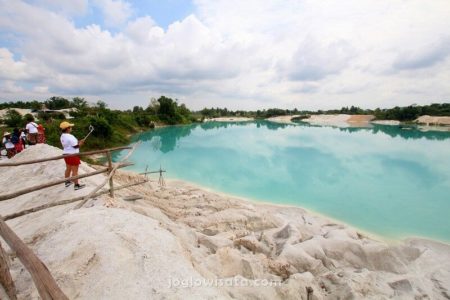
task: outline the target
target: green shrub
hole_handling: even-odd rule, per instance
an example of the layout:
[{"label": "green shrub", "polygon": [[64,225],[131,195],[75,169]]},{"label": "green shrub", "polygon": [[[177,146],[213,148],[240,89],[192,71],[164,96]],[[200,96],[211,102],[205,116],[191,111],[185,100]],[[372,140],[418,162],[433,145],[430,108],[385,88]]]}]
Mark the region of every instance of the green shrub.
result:
[{"label": "green shrub", "polygon": [[4,123],[9,127],[14,127],[12,128],[19,127],[23,127],[25,122],[20,113],[19,113],[15,110],[10,110],[12,109],[8,110],[6,114],[6,118],[4,119]]},{"label": "green shrub", "polygon": [[94,128],[92,135],[97,137],[101,137],[106,139],[111,137],[113,132],[113,130],[111,126],[108,121],[104,118],[100,117],[90,117],[89,120],[89,124],[87,124],[87,128],[91,124]]}]

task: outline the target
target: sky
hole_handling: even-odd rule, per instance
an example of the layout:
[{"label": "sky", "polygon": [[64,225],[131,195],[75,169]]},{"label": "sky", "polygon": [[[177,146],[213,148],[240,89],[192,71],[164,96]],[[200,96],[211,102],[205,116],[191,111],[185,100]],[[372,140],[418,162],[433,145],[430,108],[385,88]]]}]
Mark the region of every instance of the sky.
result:
[{"label": "sky", "polygon": [[102,99],[112,108],[127,109],[137,105],[146,107],[152,99],[163,95],[173,98],[195,110],[210,107],[252,110],[276,107],[287,109],[330,109],[353,105],[365,108],[387,107],[450,102],[450,2],[446,0],[238,0],[140,0],[136,1],[114,0],[0,0],[0,102],[20,100],[45,100],[52,96],[83,97],[92,103]]}]

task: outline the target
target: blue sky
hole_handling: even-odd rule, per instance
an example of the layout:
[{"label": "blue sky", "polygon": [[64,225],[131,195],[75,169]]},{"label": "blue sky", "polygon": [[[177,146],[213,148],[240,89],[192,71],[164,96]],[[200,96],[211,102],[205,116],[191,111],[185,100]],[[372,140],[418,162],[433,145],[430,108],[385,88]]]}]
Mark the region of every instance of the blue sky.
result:
[{"label": "blue sky", "polygon": [[[129,1],[132,7],[134,17],[139,17],[150,16],[156,23],[159,26],[166,29],[172,23],[183,19],[194,12],[195,8],[192,1],[182,0],[169,0],[165,1],[157,0],[138,0],[134,1]],[[104,27],[111,29],[109,30],[117,31],[117,28],[112,27],[105,24],[101,10],[95,6],[91,6],[85,15],[75,17],[74,19],[76,26],[83,27],[92,24],[100,24]]]},{"label": "blue sky", "polygon": [[101,99],[116,108],[129,108],[135,105],[147,106],[151,98],[163,95],[179,99],[193,109],[208,107],[226,107],[232,109],[260,109],[274,107],[308,109],[326,109],[354,105],[367,108],[386,107],[449,101],[450,89],[450,7],[447,0],[357,0],[327,1],[303,0],[191,0],[128,1],[124,0],[0,0],[0,101],[42,99],[54,96],[72,97],[79,96],[94,102]]},{"label": "blue sky", "polygon": [[132,1],[134,7],[136,7],[136,15],[141,16],[150,15],[156,22],[160,27],[166,28],[172,23],[176,21],[181,20],[193,13],[195,8],[191,1],[183,0],[169,0],[165,1],[157,0],[141,0],[137,1]]}]

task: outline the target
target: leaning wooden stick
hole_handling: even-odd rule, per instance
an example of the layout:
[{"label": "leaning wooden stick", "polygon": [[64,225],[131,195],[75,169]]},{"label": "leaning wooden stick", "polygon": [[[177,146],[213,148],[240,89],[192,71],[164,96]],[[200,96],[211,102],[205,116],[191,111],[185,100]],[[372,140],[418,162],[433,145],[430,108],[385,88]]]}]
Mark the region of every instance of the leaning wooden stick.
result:
[{"label": "leaning wooden stick", "polygon": [[[18,212],[7,215],[6,214],[3,218],[5,221],[19,217],[25,215],[36,212],[53,207],[68,204],[79,201],[83,200],[85,196],[80,196],[75,198],[57,201],[57,202],[48,203],[43,205],[28,209]],[[113,189],[117,190],[115,191],[122,189],[146,183],[149,180],[143,180],[141,181],[132,183],[124,185],[119,186]],[[96,197],[110,192],[109,188],[108,190],[102,191],[96,193],[91,197]]]},{"label": "leaning wooden stick", "polygon": [[59,179],[55,181],[50,182],[27,188],[8,194],[0,195],[0,201],[3,201],[11,199],[19,196],[25,194],[30,193],[34,191],[46,188],[60,184],[65,182],[69,180],[79,179],[99,174],[108,172],[107,168],[102,170],[99,170],[88,173],[75,176],[68,178]]},{"label": "leaning wooden stick", "polygon": [[32,278],[41,298],[45,300],[64,299],[62,300],[68,299],[67,297],[59,287],[49,271],[45,265],[34,253],[8,226],[0,216],[0,235],[10,247],[14,251],[16,252],[18,258],[30,273]]},{"label": "leaning wooden stick", "polygon": [[106,185],[115,173],[121,163],[122,163],[127,159],[129,158],[136,148],[141,142],[140,140],[139,142],[135,144],[125,157],[117,164],[114,167],[110,172],[108,176],[103,183],[98,186],[86,196],[83,198],[82,202],[75,206],[74,209],[78,209],[82,207],[91,197],[105,185]]},{"label": "leaning wooden stick", "polygon": [[[9,194],[1,195],[0,196],[0,201],[3,201],[11,199],[19,196],[25,194],[30,193],[34,191],[46,188],[60,184],[65,182],[69,180],[79,179],[96,175],[103,173],[109,172],[109,169],[103,169],[95,171],[88,173],[79,175],[61,179],[43,184],[23,189]],[[119,165],[119,168],[125,167],[127,166],[134,165],[131,163],[124,163]]]}]

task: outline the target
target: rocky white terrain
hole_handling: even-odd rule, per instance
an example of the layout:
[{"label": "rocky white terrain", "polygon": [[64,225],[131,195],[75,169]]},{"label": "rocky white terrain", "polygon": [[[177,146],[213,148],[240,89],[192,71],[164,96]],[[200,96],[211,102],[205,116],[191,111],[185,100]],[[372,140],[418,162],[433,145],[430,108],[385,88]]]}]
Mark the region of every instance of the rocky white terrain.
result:
[{"label": "rocky white terrain", "polygon": [[450,125],[450,117],[446,116],[435,116],[423,115],[416,119],[415,122],[420,123],[418,124],[435,125]]},{"label": "rocky white terrain", "polygon": [[[80,209],[72,209],[77,203],[60,206],[6,221],[46,264],[62,289],[70,299],[307,299],[308,291],[311,299],[450,299],[450,246],[439,242],[420,239],[411,239],[390,244],[372,239],[354,229],[308,212],[301,208],[256,203],[211,191],[180,181],[169,181],[167,187],[158,187],[156,179],[151,182],[128,189],[117,191],[115,200],[105,196],[90,200]],[[34,165],[0,168],[1,194],[62,177],[64,161],[52,161]],[[0,202],[0,214],[4,215],[46,203],[86,194],[104,179],[103,174],[83,180],[89,187],[79,191],[59,186],[38,191],[9,200]],[[11,270],[21,299],[39,299],[29,274],[6,246],[12,260]],[[37,145],[16,156],[14,161],[59,155],[61,150],[47,145]],[[116,186],[135,181],[142,177],[133,173],[122,171],[115,178]],[[83,163],[81,173],[94,169]],[[125,201],[130,195],[139,200]]]}]

